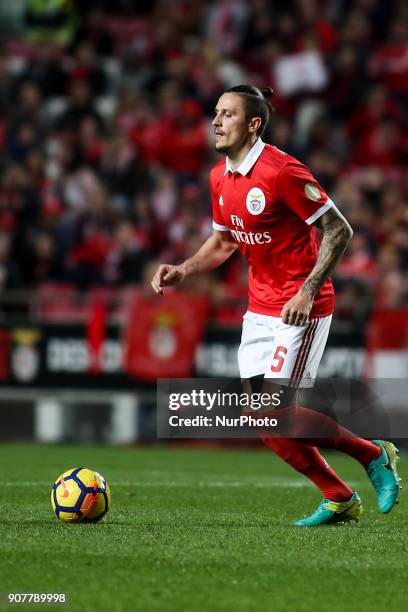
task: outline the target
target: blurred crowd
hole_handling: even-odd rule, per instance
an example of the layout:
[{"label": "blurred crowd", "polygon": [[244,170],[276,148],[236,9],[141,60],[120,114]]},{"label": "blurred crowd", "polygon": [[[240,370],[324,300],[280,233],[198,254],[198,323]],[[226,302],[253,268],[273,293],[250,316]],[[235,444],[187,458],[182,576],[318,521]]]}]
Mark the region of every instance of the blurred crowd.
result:
[{"label": "blurred crowd", "polygon": [[[408,6],[401,0],[215,0],[201,3],[194,0],[104,1],[16,0],[1,7],[0,88],[0,290],[35,289],[46,283],[62,282],[83,289],[99,286],[119,287],[146,283],[156,262],[178,263],[191,254],[211,232],[211,208],[207,172],[219,158],[213,148],[211,121],[217,99],[224,89],[242,83],[273,87],[275,113],[264,139],[305,162],[355,228],[352,241],[335,274],[338,316],[353,316],[373,302],[381,307],[408,306],[408,180],[407,169],[408,35]],[[196,290],[212,291],[215,301],[231,307],[245,300],[246,271],[244,261],[235,256],[223,268],[196,284]]]}]

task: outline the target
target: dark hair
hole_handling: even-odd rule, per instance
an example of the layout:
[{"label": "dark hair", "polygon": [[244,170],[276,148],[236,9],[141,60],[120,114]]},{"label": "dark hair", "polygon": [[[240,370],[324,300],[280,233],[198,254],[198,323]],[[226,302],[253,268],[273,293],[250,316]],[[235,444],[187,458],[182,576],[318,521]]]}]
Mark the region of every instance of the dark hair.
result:
[{"label": "dark hair", "polygon": [[254,86],[248,85],[239,85],[228,89],[225,93],[235,93],[241,95],[244,102],[244,108],[246,117],[248,120],[254,117],[261,117],[261,125],[257,132],[258,137],[262,135],[269,121],[273,108],[268,100],[273,94],[273,90],[270,88],[264,88],[260,89]]}]

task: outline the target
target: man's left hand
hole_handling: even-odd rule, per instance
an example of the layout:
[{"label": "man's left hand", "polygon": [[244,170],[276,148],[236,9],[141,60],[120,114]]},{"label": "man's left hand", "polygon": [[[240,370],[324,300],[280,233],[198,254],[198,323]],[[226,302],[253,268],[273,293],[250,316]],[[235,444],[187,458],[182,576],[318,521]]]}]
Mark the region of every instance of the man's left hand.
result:
[{"label": "man's left hand", "polygon": [[281,317],[284,324],[299,326],[306,325],[309,321],[309,317],[313,304],[313,298],[303,293],[299,292],[286,303],[281,312]]}]

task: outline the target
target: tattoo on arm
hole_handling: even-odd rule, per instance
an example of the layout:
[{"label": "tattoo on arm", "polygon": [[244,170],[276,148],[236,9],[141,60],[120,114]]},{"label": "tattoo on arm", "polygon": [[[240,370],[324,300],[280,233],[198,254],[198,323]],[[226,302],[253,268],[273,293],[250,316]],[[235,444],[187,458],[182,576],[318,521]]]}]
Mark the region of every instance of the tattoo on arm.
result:
[{"label": "tattoo on arm", "polygon": [[335,209],[329,209],[314,224],[324,232],[316,264],[302,286],[301,291],[313,297],[323,284],[335,267],[340,258],[343,254],[353,234],[351,227],[341,213]]}]

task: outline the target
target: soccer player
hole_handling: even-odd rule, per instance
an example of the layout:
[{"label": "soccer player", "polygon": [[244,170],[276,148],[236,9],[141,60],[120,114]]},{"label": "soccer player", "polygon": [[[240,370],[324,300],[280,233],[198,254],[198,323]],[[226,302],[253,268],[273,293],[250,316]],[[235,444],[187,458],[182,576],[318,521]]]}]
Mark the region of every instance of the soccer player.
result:
[{"label": "soccer player", "polygon": [[[286,410],[295,414],[299,422],[312,422],[319,413],[297,406],[296,390],[313,384],[326,342],[334,308],[334,291],[329,277],[353,234],[349,224],[307,168],[294,158],[273,146],[264,143],[261,138],[270,117],[271,107],[268,100],[273,90],[240,85],[227,90],[218,101],[213,122],[216,149],[227,157],[213,167],[210,174],[214,232],[194,255],[179,266],[161,264],[152,279],[152,288],[161,295],[164,287],[177,284],[190,275],[208,271],[222,264],[238,248],[249,262],[249,308],[244,316],[241,343],[238,354],[240,374],[243,381],[256,381],[261,376],[264,384],[279,384],[279,390],[284,389],[281,414]],[[396,469],[397,451],[392,443],[378,440],[372,441],[359,438],[335,423],[334,436],[314,438],[302,434],[302,427],[298,428],[299,435],[286,438],[263,435],[263,442],[291,466],[314,482],[323,494],[323,501],[311,515],[294,523],[299,526],[312,526],[357,520],[362,512],[361,498],[333,470],[318,451],[317,446],[347,453],[363,465],[374,487],[381,512],[389,512],[398,500],[399,482]],[[321,229],[323,236],[319,247],[314,227]]]}]

